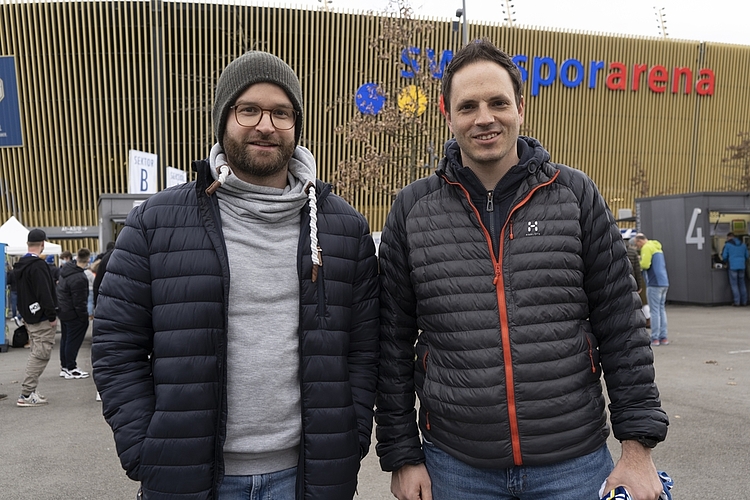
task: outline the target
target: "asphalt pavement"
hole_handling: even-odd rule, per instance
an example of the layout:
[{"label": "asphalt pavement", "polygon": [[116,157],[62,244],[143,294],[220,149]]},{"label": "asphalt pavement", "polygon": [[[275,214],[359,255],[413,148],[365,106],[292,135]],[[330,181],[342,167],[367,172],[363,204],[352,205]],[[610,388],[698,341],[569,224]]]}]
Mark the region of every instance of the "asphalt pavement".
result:
[{"label": "asphalt pavement", "polygon": [[[671,345],[654,347],[657,378],[663,405],[671,420],[668,438],[655,449],[653,455],[658,469],[667,471],[675,480],[673,500],[744,499],[750,487],[750,308],[667,305]],[[111,431],[101,415],[101,404],[95,400],[96,390],[92,379],[68,380],[59,377],[59,354],[56,344],[50,363],[40,379],[39,392],[48,398],[49,404],[43,407],[23,408],[15,406],[28,354],[27,349],[12,349],[0,354],[0,393],[8,394],[8,398],[0,402],[0,500],[134,500],[139,486],[126,477],[117,457]],[[370,454],[364,459],[359,478],[358,500],[385,500],[394,498],[389,493],[390,475],[380,471],[373,445]],[[79,367],[90,372],[90,330],[79,353]],[[619,444],[610,437],[610,447],[616,460],[619,455]]]}]

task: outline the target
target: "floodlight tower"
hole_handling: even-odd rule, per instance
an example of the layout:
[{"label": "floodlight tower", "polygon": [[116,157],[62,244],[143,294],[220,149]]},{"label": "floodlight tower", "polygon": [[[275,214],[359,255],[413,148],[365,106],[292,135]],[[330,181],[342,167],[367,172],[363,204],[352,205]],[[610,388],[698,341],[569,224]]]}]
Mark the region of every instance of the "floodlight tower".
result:
[{"label": "floodlight tower", "polygon": [[663,38],[667,38],[668,36],[667,28],[666,11],[665,7],[658,8],[655,6],[653,7],[657,20],[657,26],[659,35],[663,37]]},{"label": "floodlight tower", "polygon": [[468,36],[466,14],[466,0],[462,0],[462,8],[456,10],[456,17],[461,20],[462,30],[462,36],[463,46],[468,45]]},{"label": "floodlight tower", "polygon": [[514,4],[509,0],[504,0],[504,4],[503,13],[504,16],[503,21],[508,23],[511,28],[516,20],[513,16],[517,13],[510,9],[514,9]]}]

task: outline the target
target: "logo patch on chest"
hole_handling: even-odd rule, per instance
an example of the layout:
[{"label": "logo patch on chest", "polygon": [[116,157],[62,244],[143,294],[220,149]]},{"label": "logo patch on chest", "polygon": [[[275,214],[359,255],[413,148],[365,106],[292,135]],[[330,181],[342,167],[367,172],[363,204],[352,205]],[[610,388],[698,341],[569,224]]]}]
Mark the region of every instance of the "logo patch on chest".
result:
[{"label": "logo patch on chest", "polygon": [[533,221],[528,221],[527,224],[527,229],[526,236],[540,236],[541,234],[539,230],[539,224],[537,220]]}]

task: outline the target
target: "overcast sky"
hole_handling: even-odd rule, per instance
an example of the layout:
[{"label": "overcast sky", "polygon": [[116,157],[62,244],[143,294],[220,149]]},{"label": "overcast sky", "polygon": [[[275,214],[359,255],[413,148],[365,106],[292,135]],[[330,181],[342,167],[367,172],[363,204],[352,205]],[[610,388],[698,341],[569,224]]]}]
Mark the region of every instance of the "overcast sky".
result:
[{"label": "overcast sky", "polygon": [[[660,36],[660,32],[655,7],[665,12],[666,30],[669,38],[750,45],[750,0],[533,0],[508,0],[513,6],[515,24],[522,27],[561,28],[593,32],[650,36]],[[468,23],[482,20],[501,23],[504,17],[505,0],[465,0]],[[462,7],[462,0],[411,0],[411,5],[419,15],[455,20],[455,10]],[[388,0],[329,0],[331,9],[350,12],[383,11],[388,4]],[[321,8],[323,0],[271,0],[266,3],[291,7]]]}]

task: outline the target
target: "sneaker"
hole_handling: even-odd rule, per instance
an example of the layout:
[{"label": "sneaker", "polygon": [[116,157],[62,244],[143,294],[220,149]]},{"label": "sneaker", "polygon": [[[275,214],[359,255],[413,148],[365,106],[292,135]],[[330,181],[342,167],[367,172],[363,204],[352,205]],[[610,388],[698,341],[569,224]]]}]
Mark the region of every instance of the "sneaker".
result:
[{"label": "sneaker", "polygon": [[17,327],[19,327],[23,325],[23,324],[22,320],[17,317],[13,317],[13,319]]},{"label": "sneaker", "polygon": [[101,399],[100,394],[97,390],[96,397],[96,401],[101,402]]},{"label": "sneaker", "polygon": [[48,404],[47,399],[43,396],[40,395],[33,391],[28,397],[20,395],[17,401],[17,406],[22,407],[32,407],[44,405]]},{"label": "sneaker", "polygon": [[658,339],[656,340],[652,340],[651,342],[651,346],[658,346],[660,345],[660,341]]},{"label": "sneaker", "polygon": [[58,377],[69,378],[69,373],[67,369],[63,368],[61,368],[61,370]]},{"label": "sneaker", "polygon": [[81,379],[89,377],[89,373],[79,369],[80,368],[76,368],[71,370],[64,370],[66,374],[62,375],[66,379]]},{"label": "sneaker", "polygon": [[669,345],[670,343],[668,339],[661,339],[660,341],[660,345]]}]

